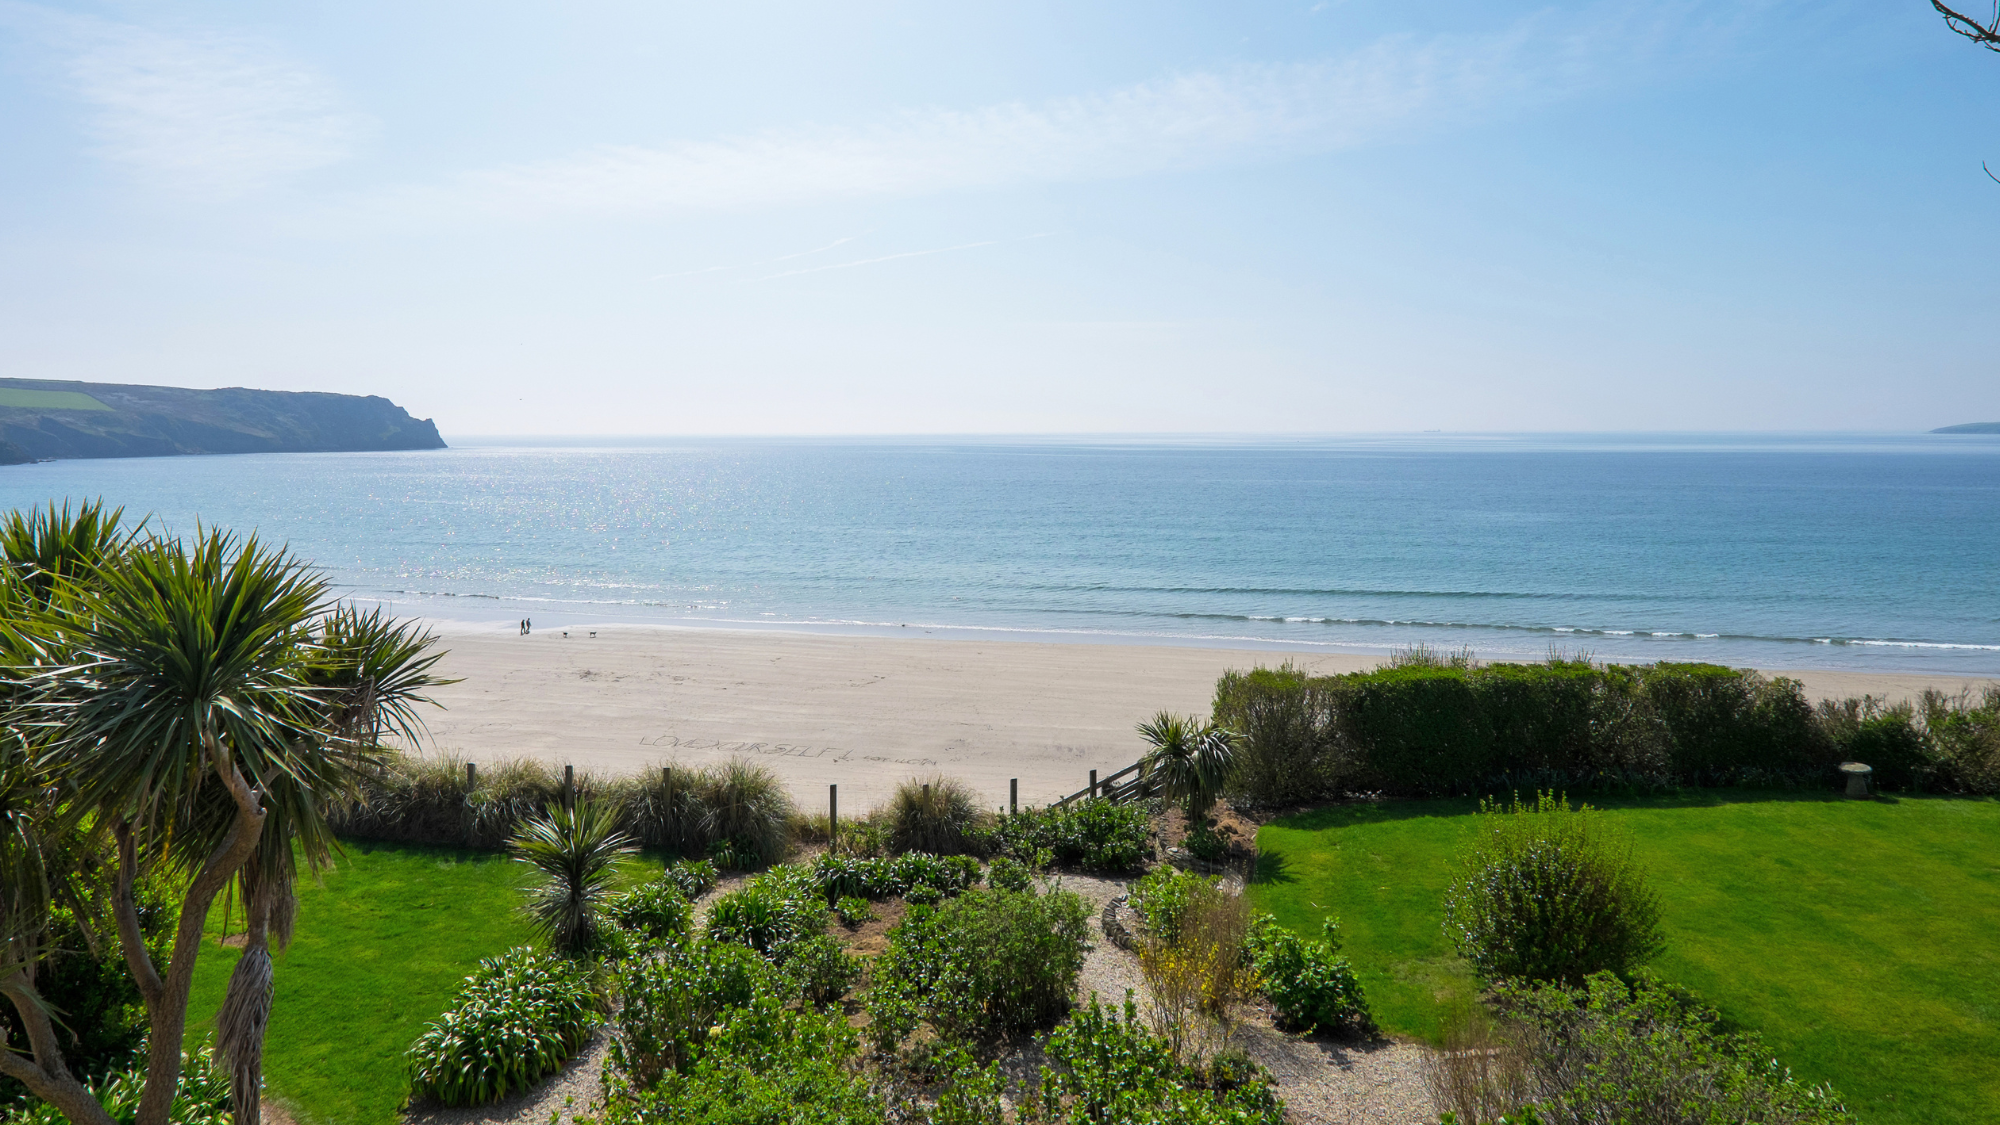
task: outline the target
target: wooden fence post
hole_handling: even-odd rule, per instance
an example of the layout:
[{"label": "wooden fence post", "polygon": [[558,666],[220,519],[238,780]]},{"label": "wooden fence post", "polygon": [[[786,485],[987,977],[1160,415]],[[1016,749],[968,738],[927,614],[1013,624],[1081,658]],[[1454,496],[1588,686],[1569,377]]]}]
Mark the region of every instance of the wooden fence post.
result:
[{"label": "wooden fence post", "polygon": [[1011,778],[1009,785],[1009,813],[1012,815],[1018,812],[1018,778]]},{"label": "wooden fence post", "polygon": [[1088,793],[1090,798],[1095,799],[1098,795],[1098,771],[1094,769],[1089,771],[1089,778]]},{"label": "wooden fence post", "polygon": [[564,772],[564,789],[563,798],[565,807],[573,807],[575,799],[574,765],[565,765]]},{"label": "wooden fence post", "polygon": [[468,793],[476,787],[476,765],[471,762],[467,762],[465,767],[466,771],[466,788]]},{"label": "wooden fence post", "polygon": [[838,811],[837,784],[829,784],[829,852],[831,852],[837,840],[838,822]]}]

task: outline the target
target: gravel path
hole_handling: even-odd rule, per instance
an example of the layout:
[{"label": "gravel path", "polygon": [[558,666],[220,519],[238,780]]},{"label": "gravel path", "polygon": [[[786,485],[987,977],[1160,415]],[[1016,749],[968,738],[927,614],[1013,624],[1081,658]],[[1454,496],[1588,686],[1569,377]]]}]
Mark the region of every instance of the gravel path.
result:
[{"label": "gravel path", "polygon": [[[1270,1071],[1292,1121],[1304,1125],[1431,1125],[1438,1119],[1422,1079],[1422,1048],[1398,1042],[1348,1043],[1278,1032],[1264,1013],[1249,1016],[1236,1033],[1235,1044]],[[1122,1005],[1127,988],[1134,991],[1144,1014],[1146,991],[1137,956],[1104,939],[1100,919],[1104,904],[1128,889],[1123,881],[1068,875],[1062,885],[1090,900],[1095,947],[1088,955],[1078,983],[1078,999],[1084,1003],[1094,991],[1103,1002]],[[1136,924],[1136,915],[1122,914],[1128,926]]]}]

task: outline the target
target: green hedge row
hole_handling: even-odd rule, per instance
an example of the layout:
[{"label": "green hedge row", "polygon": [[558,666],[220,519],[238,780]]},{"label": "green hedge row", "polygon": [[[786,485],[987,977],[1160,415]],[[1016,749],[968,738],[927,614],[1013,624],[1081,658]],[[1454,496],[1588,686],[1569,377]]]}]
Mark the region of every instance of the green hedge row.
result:
[{"label": "green hedge row", "polygon": [[1409,663],[1364,673],[1313,678],[1290,666],[1227,673],[1218,683],[1213,717],[1243,736],[1232,788],[1238,796],[1263,805],[1305,804],[1355,790],[1417,796],[1473,794],[1508,788],[1651,788],[1676,786],[1833,784],[1841,760],[1868,761],[1881,788],[1991,793],[2000,785],[2000,690],[1978,699],[1929,693],[1917,704],[1886,706],[1872,699],[1812,704],[1796,681],[1708,664],[1602,665],[1556,659],[1542,664]]}]

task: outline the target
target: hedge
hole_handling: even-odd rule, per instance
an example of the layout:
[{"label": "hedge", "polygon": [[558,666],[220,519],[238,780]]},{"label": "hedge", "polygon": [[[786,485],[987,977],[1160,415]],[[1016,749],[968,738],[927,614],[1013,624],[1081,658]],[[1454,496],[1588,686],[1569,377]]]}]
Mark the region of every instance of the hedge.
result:
[{"label": "hedge", "polygon": [[1311,677],[1290,666],[1226,673],[1217,685],[1213,718],[1242,735],[1230,791],[1253,805],[1295,805],[1361,790],[1403,796],[1461,795],[1552,787],[1582,790],[1732,785],[1816,786],[1835,782],[1838,762],[1859,759],[1877,767],[1877,783],[1884,788],[1991,793],[2000,781],[2000,690],[1977,700],[1929,693],[1921,705],[1886,706],[1874,699],[1812,704],[1797,681],[1708,664],[1600,665],[1557,659],[1543,664],[1415,663],[1347,675]]}]

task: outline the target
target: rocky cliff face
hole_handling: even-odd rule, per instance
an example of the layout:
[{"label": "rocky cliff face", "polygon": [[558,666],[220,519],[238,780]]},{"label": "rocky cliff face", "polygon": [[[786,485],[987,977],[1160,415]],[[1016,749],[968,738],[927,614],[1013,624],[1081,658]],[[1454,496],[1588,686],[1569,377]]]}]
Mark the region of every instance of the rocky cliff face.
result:
[{"label": "rocky cliff face", "polygon": [[13,463],[38,459],[157,456],[220,453],[418,450],[446,447],[432,420],[417,420],[388,399],[315,392],[287,392],[229,388],[213,390],[59,381],[0,379],[0,462]]}]

